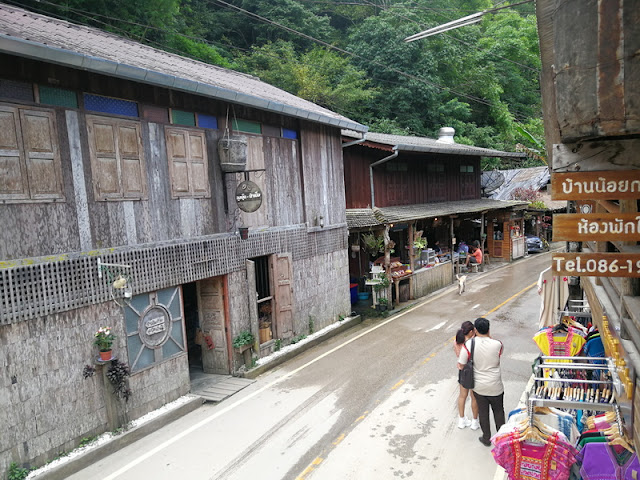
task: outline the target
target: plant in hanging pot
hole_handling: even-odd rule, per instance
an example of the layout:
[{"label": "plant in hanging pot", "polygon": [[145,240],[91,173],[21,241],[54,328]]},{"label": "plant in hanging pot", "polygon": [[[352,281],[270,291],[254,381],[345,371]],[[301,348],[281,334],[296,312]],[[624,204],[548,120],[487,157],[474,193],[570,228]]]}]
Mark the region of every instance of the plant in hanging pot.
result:
[{"label": "plant in hanging pot", "polygon": [[105,327],[100,327],[94,336],[94,345],[98,347],[100,354],[100,359],[104,361],[109,361],[112,357],[112,346],[114,341],[116,337],[108,326],[103,326]]}]

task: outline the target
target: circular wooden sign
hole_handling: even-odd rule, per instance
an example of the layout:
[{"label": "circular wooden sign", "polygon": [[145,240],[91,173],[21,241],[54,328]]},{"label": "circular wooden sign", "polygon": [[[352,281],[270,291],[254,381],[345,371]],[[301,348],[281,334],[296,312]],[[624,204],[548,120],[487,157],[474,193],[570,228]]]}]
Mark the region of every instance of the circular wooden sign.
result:
[{"label": "circular wooden sign", "polygon": [[250,213],[259,209],[262,203],[262,193],[259,187],[252,181],[247,180],[242,182],[237,186],[236,193],[236,202],[240,210]]}]

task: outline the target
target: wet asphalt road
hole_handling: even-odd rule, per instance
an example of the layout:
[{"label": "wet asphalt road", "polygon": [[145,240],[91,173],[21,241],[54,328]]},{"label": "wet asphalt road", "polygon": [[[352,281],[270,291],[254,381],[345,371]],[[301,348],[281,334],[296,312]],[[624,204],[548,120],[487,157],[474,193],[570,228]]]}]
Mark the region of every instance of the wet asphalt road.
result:
[{"label": "wet asphalt road", "polygon": [[452,347],[453,335],[462,322],[484,315],[491,321],[491,335],[506,344],[502,362],[506,412],[515,407],[531,374],[531,364],[538,352],[531,338],[536,331],[540,300],[535,286],[539,273],[550,265],[550,253],[535,255],[484,275],[470,275],[466,293],[459,297],[455,288],[448,288],[412,308],[386,319],[369,320],[303,353],[291,361],[259,377],[255,383],[218,405],[209,404],[69,478],[76,480],[107,479],[135,480],[148,479],[310,479],[314,480],[353,479],[501,479],[488,449],[478,442],[479,431],[456,429],[457,372]]}]

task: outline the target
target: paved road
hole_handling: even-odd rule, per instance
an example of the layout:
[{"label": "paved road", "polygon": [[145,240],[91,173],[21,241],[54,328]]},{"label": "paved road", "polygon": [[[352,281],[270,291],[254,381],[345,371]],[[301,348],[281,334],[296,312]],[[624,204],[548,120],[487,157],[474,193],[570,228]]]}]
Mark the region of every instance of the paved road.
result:
[{"label": "paved road", "polygon": [[387,319],[370,320],[303,353],[286,364],[259,377],[258,381],[219,405],[207,405],[69,478],[74,480],[210,479],[300,479],[325,480],[421,478],[442,480],[468,478],[479,480],[499,478],[488,448],[478,443],[479,432],[456,429],[457,372],[450,342],[461,322],[485,315],[491,320],[491,335],[504,341],[503,373],[506,389],[505,403],[507,411],[516,405],[531,373],[531,364],[538,352],[531,338],[536,331],[540,301],[535,287],[539,272],[550,264],[549,253],[524,259],[469,282],[462,297],[452,287],[411,309]]}]

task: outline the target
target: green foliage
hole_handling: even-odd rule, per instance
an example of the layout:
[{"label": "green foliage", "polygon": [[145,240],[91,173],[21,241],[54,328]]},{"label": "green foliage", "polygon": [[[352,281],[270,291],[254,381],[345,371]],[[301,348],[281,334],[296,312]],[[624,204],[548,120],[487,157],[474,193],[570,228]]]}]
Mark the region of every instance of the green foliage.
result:
[{"label": "green foliage", "polygon": [[237,348],[241,347],[245,345],[250,345],[254,343],[254,337],[252,333],[247,330],[243,330],[239,335],[234,338],[232,343],[233,347]]},{"label": "green foliage", "polygon": [[9,480],[24,480],[28,475],[31,469],[21,467],[13,461],[10,465],[7,478]]},{"label": "green foliage", "polygon": [[381,305],[387,306],[388,304],[389,303],[387,298],[383,297],[382,297],[378,299],[378,303]]},{"label": "green foliage", "polygon": [[529,205],[530,208],[540,210],[546,210],[547,208],[545,203],[541,200],[538,200],[531,202]]},{"label": "green foliage", "polygon": [[290,342],[290,344],[295,344],[299,342],[307,337],[307,335],[303,334],[301,334],[297,336],[292,338]]},{"label": "green foliage", "polygon": [[282,340],[280,339],[275,339],[275,343],[274,348],[275,351],[279,351],[281,349],[282,345]]},{"label": "green foliage", "polygon": [[371,255],[375,255],[378,253],[384,253],[384,238],[381,236],[377,236],[373,233],[369,233],[367,234],[363,234],[362,237],[364,244],[365,248]]},{"label": "green foliage", "polygon": [[95,436],[87,437],[83,437],[80,442],[78,446],[78,448],[81,448],[86,446],[96,441],[98,437],[97,435]]},{"label": "green foliage", "polygon": [[314,332],[315,323],[314,319],[310,314],[308,323],[309,327],[309,334],[313,334]]},{"label": "green foliage", "polygon": [[388,276],[385,272],[381,272],[376,275],[376,278],[380,281],[376,284],[372,286],[376,292],[381,292],[387,289],[390,285],[390,280]]},{"label": "green foliage", "polygon": [[528,154],[526,161],[483,159],[482,168],[512,168],[545,164],[539,78],[540,62],[535,13],[531,3],[484,16],[482,22],[406,44],[404,38],[427,28],[492,7],[494,0],[420,0],[413,4],[386,0],[353,4],[293,0],[242,0],[233,8],[207,0],[140,0],[132,3],[115,0],[66,0],[57,4],[35,0],[22,0],[27,8],[96,27],[205,62],[242,71],[366,125],[375,132],[436,137],[439,127],[455,127],[457,143],[509,151],[517,147]]}]

